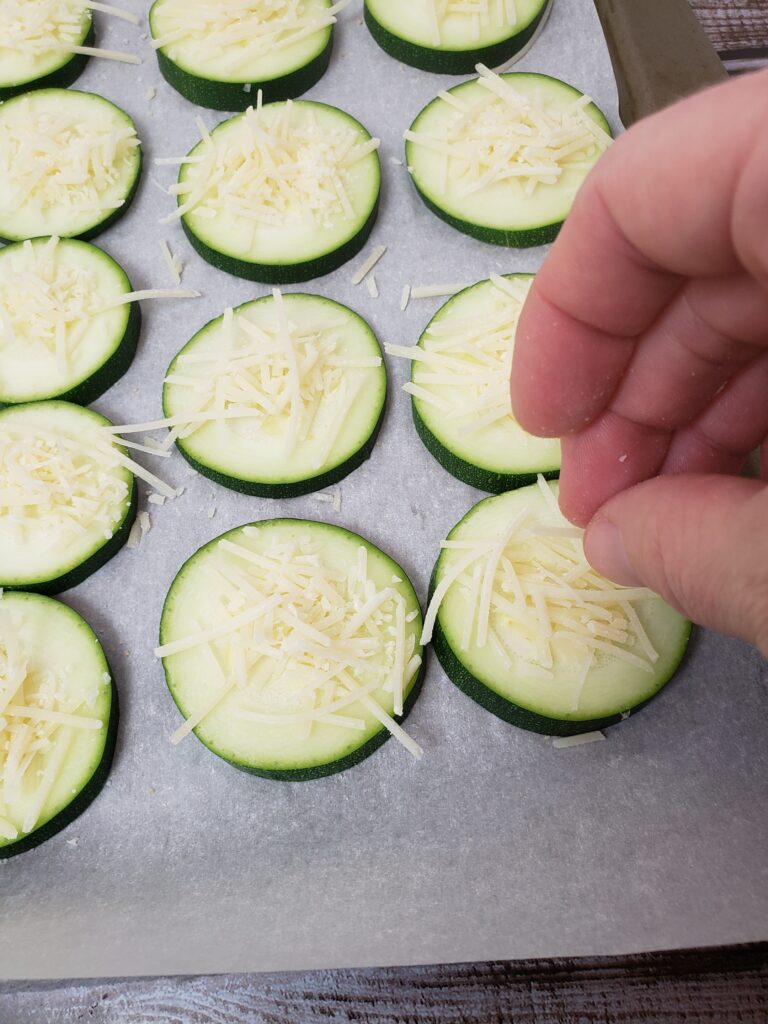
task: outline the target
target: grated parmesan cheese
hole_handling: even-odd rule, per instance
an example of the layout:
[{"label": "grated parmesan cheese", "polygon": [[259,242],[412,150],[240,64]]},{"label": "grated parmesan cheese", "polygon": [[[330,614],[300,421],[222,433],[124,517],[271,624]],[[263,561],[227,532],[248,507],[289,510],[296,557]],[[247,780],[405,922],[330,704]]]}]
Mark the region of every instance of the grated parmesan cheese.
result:
[{"label": "grated parmesan cheese", "polygon": [[72,91],[51,92],[40,90],[26,93],[0,107],[0,214],[6,224],[24,216],[24,222],[35,234],[50,233],[76,234],[122,206],[137,173],[139,140],[133,123],[119,111],[97,97]]},{"label": "grated parmesan cheese", "polygon": [[[550,486],[539,476],[539,488],[547,493],[543,512],[538,512],[534,522],[531,507],[526,505],[495,539],[463,537],[443,542],[442,548],[450,554],[426,612],[421,644],[429,643],[441,606],[449,593],[458,594],[466,611],[461,649],[480,650],[491,644],[510,670],[515,667],[514,657],[525,671],[551,679],[553,665],[574,666],[571,711],[579,711],[591,669],[601,657],[623,662],[651,674],[657,656],[633,604],[653,595],[644,588],[622,588],[609,583],[584,562],[582,531],[575,531],[562,516]],[[580,567],[579,576],[572,575],[574,566]]]},{"label": "grated parmesan cheese", "polygon": [[[253,66],[267,56],[295,45],[329,29],[337,21],[336,16],[351,0],[341,0],[329,6],[316,0],[215,0],[164,0],[156,6],[152,24],[153,48],[162,49],[170,59],[191,66],[207,68],[211,77],[215,78],[217,70],[228,79],[236,81],[253,74]],[[245,80],[244,87],[251,84]]]},{"label": "grated parmesan cheese", "polygon": [[91,24],[91,12],[95,10],[136,24],[140,21],[135,14],[114,6],[90,0],[0,0],[0,66],[5,62],[4,50],[9,51],[12,66],[18,66],[20,61],[25,61],[28,73],[34,70],[36,64],[45,67],[54,63],[61,54],[83,54],[137,64],[141,63],[140,58],[133,54],[82,45]]},{"label": "grated parmesan cheese", "polygon": [[[206,563],[216,598],[207,618],[213,623],[204,631],[191,621],[194,633],[171,640],[154,652],[159,657],[169,657],[195,648],[211,669],[211,690],[172,739],[177,742],[227,699],[232,716],[247,722],[306,730],[307,737],[321,723],[356,730],[366,726],[361,709],[384,725],[414,756],[421,757],[422,750],[394,719],[402,713],[404,693],[422,663],[415,636],[408,625],[419,611],[406,613],[405,599],[391,586],[382,587],[369,577],[367,550],[361,546],[356,560],[346,570],[309,536],[254,545],[260,534],[243,532],[236,542],[228,537],[220,539],[215,556]],[[389,711],[381,696],[388,695]]]},{"label": "grated parmesan cheese", "polygon": [[180,205],[160,222],[173,223],[187,214],[210,219],[228,215],[254,234],[259,227],[271,230],[308,223],[327,228],[356,218],[350,187],[355,165],[379,148],[379,139],[363,139],[352,123],[334,122],[334,127],[321,126],[312,105],[287,103],[252,107],[211,135],[197,119],[203,143],[191,156],[170,160],[184,166],[183,180],[169,191],[180,198]]},{"label": "grated parmesan cheese", "polygon": [[558,749],[562,749],[580,746],[602,741],[606,739],[605,735],[599,730],[568,737],[555,737],[553,740],[553,746]]},{"label": "grated parmesan cheese", "polygon": [[[0,598],[0,838],[13,840],[34,830],[65,764],[67,755],[78,733],[100,731],[105,723],[93,713],[93,704],[100,693],[98,683],[92,694],[86,694],[79,685],[79,677],[64,669],[54,669],[48,661],[41,663],[40,654],[25,645],[25,632],[18,628],[16,621]],[[108,686],[111,679],[107,676],[99,685]]]},{"label": "grated parmesan cheese", "polygon": [[469,317],[461,310],[456,311],[450,306],[445,314],[428,326],[417,346],[384,345],[386,353],[416,363],[413,378],[402,388],[421,400],[442,410],[449,421],[455,421],[464,434],[472,434],[499,423],[514,424],[509,394],[509,383],[517,323],[532,279],[515,278],[509,279],[494,274],[485,290],[483,312]]},{"label": "grated parmesan cheese", "polygon": [[409,142],[442,158],[444,162],[440,190],[459,199],[468,197],[503,184],[519,191],[521,196],[531,196],[542,186],[555,185],[569,169],[586,170],[613,141],[586,111],[592,100],[586,95],[565,106],[539,93],[527,94],[516,89],[510,80],[478,64],[478,90],[470,98],[467,90],[440,93],[438,99],[444,104],[446,116],[436,131],[407,130],[403,135]]},{"label": "grated parmesan cheese", "polygon": [[180,353],[164,383],[172,387],[171,400],[187,410],[159,421],[112,427],[115,433],[134,433],[153,429],[171,428],[162,447],[167,451],[179,438],[187,438],[211,423],[238,439],[261,441],[272,446],[282,444],[286,458],[300,445],[311,445],[315,469],[321,470],[331,457],[333,446],[370,375],[370,370],[381,366],[381,356],[356,356],[346,349],[342,333],[347,321],[333,318],[308,326],[301,317],[294,320],[294,305],[284,301],[281,291],[274,289],[271,301],[225,311],[215,343]]},{"label": "grated parmesan cheese", "polygon": [[455,40],[464,40],[469,39],[479,41],[482,33],[492,31],[501,36],[505,30],[511,31],[518,22],[517,10],[515,0],[415,0],[413,5],[419,12],[423,11],[428,26],[427,33],[431,46],[438,48]]},{"label": "grated parmesan cheese", "polygon": [[360,284],[377,264],[386,252],[386,246],[376,246],[353,275],[350,282],[354,285]]},{"label": "grated parmesan cheese", "polygon": [[175,285],[181,285],[183,265],[180,259],[171,252],[168,242],[162,238],[159,243],[163,258],[169,270],[172,280]]},{"label": "grated parmesan cheese", "polygon": [[410,298],[415,299],[452,296],[468,287],[466,283],[455,284],[423,285],[410,287]]}]

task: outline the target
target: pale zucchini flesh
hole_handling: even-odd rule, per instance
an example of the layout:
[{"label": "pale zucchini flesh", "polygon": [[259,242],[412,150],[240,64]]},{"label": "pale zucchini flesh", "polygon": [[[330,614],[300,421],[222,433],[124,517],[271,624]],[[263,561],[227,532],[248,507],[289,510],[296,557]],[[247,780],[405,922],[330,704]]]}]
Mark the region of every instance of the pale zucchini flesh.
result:
[{"label": "pale zucchini flesh", "polygon": [[[406,574],[392,559],[363,538],[331,524],[285,519],[259,522],[232,531],[208,543],[186,562],[171,585],[163,610],[160,632],[161,646],[198,636],[201,628],[227,633],[210,642],[165,655],[163,662],[167,684],[177,706],[204,746],[236,767],[268,778],[303,781],[334,773],[362,761],[389,737],[389,731],[363,700],[370,699],[394,722],[401,722],[415,701],[422,677],[420,635],[422,611]],[[253,616],[235,633],[231,627],[236,616],[246,616],[264,597],[273,598],[285,589],[274,580],[285,572],[311,589],[296,599],[286,621],[282,603],[262,616]],[[409,653],[402,663],[402,712],[395,711],[396,695],[385,686],[396,654],[392,616],[395,602],[402,602],[402,629]],[[337,623],[324,641],[311,632],[307,638],[308,617],[325,604],[319,591],[332,587],[343,599],[330,619]],[[380,609],[384,616],[371,629],[351,621],[374,592],[392,591]],[[369,650],[344,670],[343,651],[330,640],[345,625],[357,651]],[[366,699],[345,698],[344,671],[355,686],[366,686]],[[312,562],[325,581],[313,580]],[[303,561],[305,576],[297,576],[296,564]],[[257,587],[259,597],[249,596],[249,587]],[[285,624],[299,618],[298,629]],[[235,545],[236,554],[221,544]],[[334,715],[345,720],[336,725]]]},{"label": "pale zucchini flesh", "polygon": [[69,47],[93,45],[94,37],[91,10],[80,0],[26,0],[23,4],[0,5],[0,101],[7,100],[21,92],[36,88],[65,87],[73,83],[83,70],[88,59],[86,55],[70,52]]},{"label": "pale zucchini flesh", "polygon": [[33,593],[3,593],[0,606],[0,745],[0,860],[30,850],[62,829],[87,808],[102,787],[111,763],[117,728],[117,695],[104,651],[89,625],[73,609],[51,599]]},{"label": "pale zucchini flesh", "polygon": [[[534,482],[538,473],[552,479],[560,473],[560,441],[529,435],[514,419],[509,396],[509,380],[517,319],[533,275],[515,274],[492,280],[484,280],[449,299],[434,316],[419,340],[419,349],[432,361],[412,360],[411,381],[424,397],[412,395],[413,416],[418,431],[427,448],[450,473],[474,487],[498,493]],[[515,289],[514,296],[506,292],[506,286]]]},{"label": "pale zucchini flesh", "polygon": [[[267,5],[258,0],[245,4],[220,3],[213,5],[197,0],[156,0],[150,11],[149,22],[153,38],[158,41],[168,37],[169,42],[157,48],[159,66],[166,80],[190,101],[214,109],[239,111],[253,104],[260,89],[266,103],[297,97],[316,83],[327,69],[332,47],[332,26],[328,23],[332,0],[284,0],[280,3]],[[319,25],[315,31],[310,30],[313,23]]]},{"label": "pale zucchini flesh", "polygon": [[[545,75],[517,72],[494,75],[489,73],[449,89],[453,102],[437,97],[419,113],[406,137],[406,159],[414,186],[427,206],[442,219],[459,230],[488,243],[516,247],[529,247],[549,243],[555,238],[573,203],[577,192],[608,143],[611,130],[602,112],[575,87]],[[516,121],[517,99],[511,100],[512,108],[501,97],[510,87],[523,103],[530,103],[534,119],[544,112],[558,122],[583,106],[578,118],[594,123],[598,135],[585,128],[586,149],[564,154],[555,180],[546,181],[528,173],[529,168],[540,169],[539,159],[527,155],[526,147],[540,141],[527,135],[513,146],[508,137]],[[446,140],[469,110],[473,112],[469,124],[470,136],[445,152]],[[492,116],[501,128],[501,136],[489,143],[487,120]],[[468,152],[479,155],[482,175],[475,179],[471,174],[474,163],[465,159]],[[531,123],[522,125],[526,132],[533,130]],[[533,177],[535,188],[527,191]],[[414,132],[421,142],[409,137]]]},{"label": "pale zucchini flesh", "polygon": [[[433,641],[437,655],[450,679],[487,709],[514,725],[550,735],[571,735],[614,724],[654,698],[674,674],[684,654],[691,624],[655,594],[624,589],[614,600],[602,599],[572,606],[567,601],[567,586],[583,589],[588,593],[616,588],[583,565],[584,576],[571,576],[576,582],[558,582],[549,574],[564,562],[538,538],[520,541],[517,533],[501,550],[515,571],[514,575],[499,565],[495,574],[487,638],[481,644],[482,585],[488,562],[484,557],[468,566],[461,579],[450,586],[438,610]],[[553,543],[571,554],[564,564],[576,575],[583,552],[581,541],[556,532],[569,530],[569,525],[543,496],[542,486],[557,494],[557,484],[541,483],[480,501],[448,534],[448,543],[456,546],[443,549],[434,570],[431,593],[470,552],[475,543],[492,549],[521,515],[520,530],[554,529]],[[585,610],[587,643],[612,643],[633,660],[562,636],[575,631],[569,623]],[[548,616],[553,616],[552,635],[547,635],[532,597],[537,588],[543,588]],[[632,609],[657,657],[648,656],[631,623],[627,606]],[[519,585],[526,599],[524,615],[515,593]],[[480,583],[471,580],[475,564],[479,567]],[[607,611],[613,616],[613,628],[604,615]],[[626,632],[626,640],[615,639]]]},{"label": "pale zucchini flesh", "polygon": [[[271,284],[297,283],[332,272],[360,251],[371,230],[377,215],[381,178],[380,161],[374,149],[351,163],[335,164],[335,153],[349,150],[363,152],[373,141],[361,123],[336,107],[302,100],[291,103],[272,103],[224,121],[210,133],[211,145],[204,140],[191,150],[179,176],[182,225],[195,249],[211,264],[231,274]],[[273,145],[272,156],[283,169],[279,190],[256,139],[279,128],[296,148],[292,157],[280,142]],[[262,175],[262,185],[252,185]]]},{"label": "pale zucchini flesh", "polygon": [[97,398],[127,370],[136,352],[141,318],[138,303],[120,303],[121,297],[132,292],[132,285],[122,268],[103,251],[88,243],[70,239],[41,238],[7,246],[0,251],[0,406],[58,398],[86,405]]},{"label": "pale zucchini flesh", "polygon": [[[23,93],[0,105],[0,239],[14,241],[43,236],[90,238],[104,230],[127,211],[137,187],[141,168],[141,151],[134,122],[126,112],[97,94],[57,88],[47,88]],[[102,165],[98,173],[94,172],[94,164]]]},{"label": "pale zucchini flesh", "polygon": [[496,68],[517,55],[532,39],[546,15],[551,0],[496,0],[439,4],[432,0],[365,0],[364,12],[366,23],[374,39],[392,57],[423,70],[446,74],[471,74],[479,62]]},{"label": "pale zucchini flesh", "polygon": [[[181,351],[169,366],[163,392],[164,415],[177,421],[176,442],[184,457],[203,474],[223,485],[257,496],[285,498],[311,492],[338,482],[369,456],[377,435],[385,405],[387,384],[380,346],[370,326],[352,310],[331,300],[311,294],[278,294],[247,303],[207,324]],[[207,414],[212,418],[184,426],[183,417]],[[217,418],[218,413],[249,413],[244,418]]]},{"label": "pale zucchini flesh", "polygon": [[119,451],[108,432],[109,421],[94,411],[58,400],[8,407],[0,412],[0,587],[5,590],[27,590],[55,594],[76,585],[110,559],[125,543],[136,512],[136,490],[132,471],[119,461]]}]

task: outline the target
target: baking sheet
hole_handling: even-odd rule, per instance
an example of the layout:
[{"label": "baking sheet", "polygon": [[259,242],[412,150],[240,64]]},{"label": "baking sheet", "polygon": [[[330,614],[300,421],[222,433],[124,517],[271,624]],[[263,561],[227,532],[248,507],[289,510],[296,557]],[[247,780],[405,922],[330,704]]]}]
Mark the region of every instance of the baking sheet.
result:
[{"label": "baking sheet", "polygon": [[[612,953],[768,939],[767,665],[755,651],[733,640],[700,632],[676,681],[653,705],[594,745],[559,751],[545,738],[515,730],[481,709],[446,680],[434,658],[408,728],[426,751],[420,764],[393,740],[352,771],[311,783],[285,784],[252,778],[229,767],[190,737],[174,749],[167,739],[180,720],[152,654],[164,593],[183,560],[214,535],[246,522],[275,515],[325,517],[366,535],[403,563],[423,599],[440,539],[481,495],[447,475],[427,453],[412,430],[408,398],[398,391],[408,368],[390,358],[392,394],[384,429],[371,460],[343,482],[340,514],[308,497],[279,503],[235,494],[195,476],[180,457],[143,461],[187,492],[162,508],[149,505],[154,527],[137,552],[126,550],[65,599],[91,621],[104,642],[120,687],[122,715],[116,762],[106,788],[84,816],[39,849],[0,864],[0,974],[9,979],[279,970]],[[391,247],[375,271],[381,298],[350,284],[350,266],[305,288],[346,302],[367,317],[383,340],[411,344],[442,300],[418,301],[399,313],[402,285],[475,280],[496,272],[536,270],[545,250],[509,252],[465,238],[432,216],[417,198],[402,165],[401,132],[436,91],[456,81],[403,67],[378,50],[362,24],[359,0],[342,14],[331,71],[309,95],[345,107],[383,140],[384,189],[381,215],[370,242]],[[152,164],[153,157],[183,154],[196,140],[194,109],[161,81],[143,28],[100,17],[102,44],[142,52],[141,68],[92,62],[78,83],[123,105],[137,121],[147,160],[139,197],[126,218],[97,241],[125,265],[136,288],[170,284],[157,242],[164,237],[185,262],[184,286],[199,288],[204,297],[184,303],[147,303],[140,352],[131,372],[95,405],[115,421],[134,422],[159,416],[162,374],[176,351],[209,318],[268,289],[222,275],[193,254],[179,228],[156,223],[174,204],[154,183],[170,184],[173,171]],[[556,0],[550,23],[519,67],[557,75],[589,92],[618,128],[615,84],[591,0]],[[224,115],[201,111],[210,127]],[[122,3],[143,14],[139,0]]]}]

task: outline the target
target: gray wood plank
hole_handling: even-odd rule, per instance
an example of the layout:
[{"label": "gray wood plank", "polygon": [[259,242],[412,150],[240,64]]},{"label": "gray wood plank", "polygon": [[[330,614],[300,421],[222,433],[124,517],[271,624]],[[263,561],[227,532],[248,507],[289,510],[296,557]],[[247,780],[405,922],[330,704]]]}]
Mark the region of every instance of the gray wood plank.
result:
[{"label": "gray wood plank", "polygon": [[716,49],[722,54],[740,50],[768,48],[768,0],[690,0],[692,6],[702,22]]},{"label": "gray wood plank", "polygon": [[654,1024],[764,1024],[768,1018],[768,943],[725,950],[698,951],[591,960],[543,960],[384,970],[322,972],[298,974],[151,979],[89,983],[7,986],[0,994],[0,1024],[177,1024],[237,1024],[308,1024],[323,1021],[366,1024]]}]

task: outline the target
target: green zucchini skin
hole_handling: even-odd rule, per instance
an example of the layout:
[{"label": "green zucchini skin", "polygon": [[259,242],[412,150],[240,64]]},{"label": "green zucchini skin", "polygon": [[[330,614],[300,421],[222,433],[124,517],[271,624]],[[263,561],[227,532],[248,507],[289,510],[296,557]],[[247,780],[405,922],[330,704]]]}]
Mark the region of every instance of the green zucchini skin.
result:
[{"label": "green zucchini skin", "polygon": [[[369,741],[346,756],[335,761],[312,767],[281,770],[257,769],[226,758],[221,758],[239,770],[251,775],[275,781],[294,782],[305,782],[315,780],[339,773],[360,763],[372,754],[392,736],[383,726]],[[402,724],[410,713],[421,691],[424,680],[426,658],[422,652],[422,663],[415,681],[404,703],[402,716],[392,716],[398,724]]]},{"label": "green zucchini skin", "polygon": [[[107,780],[113,760],[117,737],[119,720],[119,707],[117,687],[112,676],[111,685],[111,704],[104,749],[99,763],[89,781],[72,801],[56,815],[38,829],[12,843],[0,847],[0,860],[8,859],[33,849],[59,833],[82,814],[99,794]],[[108,672],[112,675],[111,668],[108,663]]]},{"label": "green zucchini skin", "polygon": [[135,176],[122,206],[115,210],[102,221],[76,236],[83,241],[88,241],[98,236],[122,218],[128,211],[136,195],[141,179],[143,167],[143,150],[139,146],[138,153],[138,159]]},{"label": "green zucchini skin", "polygon": [[[139,303],[133,301],[130,305],[129,317],[124,335],[119,345],[103,364],[95,372],[68,391],[57,394],[42,396],[36,401],[61,400],[84,406],[91,404],[120,379],[129,369],[136,354],[140,334],[142,317]],[[0,398],[0,409],[7,408],[13,405],[30,403],[17,403],[3,402]]]},{"label": "green zucchini skin", "polygon": [[535,34],[549,9],[549,4],[545,4],[539,13],[526,28],[507,39],[493,45],[470,50],[458,51],[425,47],[399,37],[390,32],[375,18],[366,2],[364,6],[364,17],[366,25],[375,42],[388,54],[401,62],[422,70],[439,74],[460,75],[474,73],[477,63],[482,63],[489,67],[497,67],[506,63],[528,44]]},{"label": "green zucchini skin", "polygon": [[[443,209],[419,184],[415,155],[416,143],[405,141],[405,162],[409,169],[414,168],[411,177],[416,192],[429,210],[453,228],[485,243],[510,248],[532,248],[550,244],[555,241],[570,209],[564,213],[557,211],[548,215],[557,219],[527,227],[498,227],[484,223],[477,223]],[[502,72],[502,78],[527,77],[540,79],[542,83],[549,82],[558,87],[564,87],[578,98],[580,91],[570,84],[546,74],[521,72]],[[610,136],[610,126],[602,111],[593,102],[590,106],[599,116],[599,124]],[[436,101],[432,100],[417,116],[410,127],[416,130],[423,115]],[[452,87],[451,92],[471,84],[471,80]]]},{"label": "green zucchini skin", "polygon": [[[364,744],[331,761],[295,768],[274,768],[252,765],[222,753],[220,746],[211,744],[198,735],[198,727],[192,731],[201,744],[209,751],[233,767],[250,775],[277,781],[292,782],[311,781],[339,773],[365,760],[390,738],[390,732],[383,725]],[[322,522],[284,517],[252,524],[256,526],[298,523],[323,528],[359,541],[369,550],[384,555],[393,569],[410,588],[416,608],[421,608],[407,573],[396,561],[371,542],[349,530]],[[171,613],[175,586],[187,567],[205,551],[223,539],[238,533],[241,528],[235,528],[211,540],[193,553],[179,569],[165,597],[160,619],[159,640],[160,645],[170,641],[166,631],[168,618]],[[410,713],[420,694],[425,678],[427,651],[420,647],[421,663],[403,703],[403,715],[392,715],[393,720],[401,725]],[[178,697],[169,660],[165,657],[161,660],[167,688],[174,703],[184,719],[188,716],[188,711]]]},{"label": "green zucchini skin", "polygon": [[203,259],[214,267],[227,273],[250,281],[278,286],[302,283],[332,273],[357,255],[366,243],[376,222],[380,200],[378,196],[370,215],[357,234],[335,250],[315,259],[293,264],[264,264],[250,262],[233,257],[212,248],[198,238],[182,217],[181,222],[185,233],[192,246]]},{"label": "green zucchini skin", "polygon": [[122,377],[129,369],[136,355],[141,328],[142,316],[139,302],[131,302],[128,323],[122,339],[118,347],[99,369],[85,380],[63,395],[49,396],[81,405],[89,405],[97,399]]},{"label": "green zucchini skin", "polygon": [[126,515],[119,527],[111,538],[89,558],[82,563],[55,579],[36,582],[25,582],[17,584],[3,584],[2,589],[9,591],[22,591],[52,596],[57,595],[80,584],[114,557],[126,543],[137,514],[138,502],[138,491],[134,477],[132,477],[130,506]]},{"label": "green zucchini skin", "polygon": [[296,98],[309,90],[323,77],[329,65],[333,49],[333,33],[331,33],[325,49],[306,65],[286,75],[266,81],[252,82],[250,92],[244,92],[243,84],[210,80],[193,74],[183,69],[160,50],[157,51],[158,66],[165,80],[186,99],[197,105],[212,109],[224,111],[241,112],[254,104],[258,89],[262,91],[264,104]]},{"label": "green zucchini skin", "polygon": [[[114,210],[102,220],[76,235],[67,236],[86,241],[92,240],[118,221],[127,213],[137,192],[141,178],[143,166],[143,152],[139,146],[136,169],[134,178],[122,206]],[[0,243],[8,244],[25,240],[18,237],[7,237],[0,234]]]},{"label": "green zucchini skin", "polygon": [[288,499],[306,495],[338,483],[360,466],[371,456],[386,412],[386,400],[374,429],[366,443],[347,460],[327,472],[311,478],[292,482],[269,484],[242,479],[222,473],[198,461],[177,441],[177,447],[186,461],[203,476],[222,486],[253,497],[279,499]]},{"label": "green zucchini skin", "polygon": [[[461,219],[450,214],[437,205],[420,189],[412,174],[411,179],[420,198],[431,212],[455,229],[484,243],[511,248],[532,248],[550,244],[555,241],[564,223],[562,220],[551,224],[523,230],[503,230]],[[406,143],[406,161],[408,158],[408,147],[411,143]]]},{"label": "green zucchini skin", "polygon": [[494,472],[472,464],[461,458],[441,443],[427,426],[417,410],[416,404],[413,400],[411,404],[413,421],[416,431],[424,445],[441,466],[457,479],[477,489],[497,494],[535,483],[539,474],[548,480],[559,479],[560,468],[528,473],[515,473],[509,474]]},{"label": "green zucchini skin", "polygon": [[[44,76],[16,85],[0,86],[0,102],[10,99],[25,92],[37,89],[54,88],[66,88],[72,85],[84,71],[89,59],[89,55],[79,54],[72,54],[70,58],[57,69]],[[82,45],[91,46],[95,45],[95,33],[92,21],[91,25]]]},{"label": "green zucchini skin", "polygon": [[[658,683],[657,692],[647,699],[616,714],[599,719],[557,719],[545,716],[516,704],[501,696],[477,678],[457,658],[441,627],[438,619],[435,624],[432,640],[433,649],[444,671],[452,683],[482,707],[507,723],[522,729],[547,736],[568,737],[613,726],[641,709],[656,698],[679,668],[685,656],[691,631],[690,622],[680,650],[680,656],[664,679]],[[428,597],[431,599],[435,584],[433,575]]]}]

